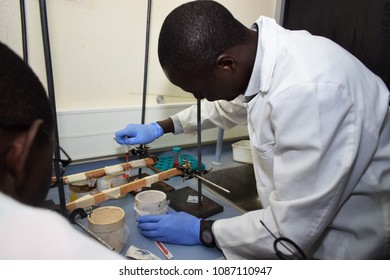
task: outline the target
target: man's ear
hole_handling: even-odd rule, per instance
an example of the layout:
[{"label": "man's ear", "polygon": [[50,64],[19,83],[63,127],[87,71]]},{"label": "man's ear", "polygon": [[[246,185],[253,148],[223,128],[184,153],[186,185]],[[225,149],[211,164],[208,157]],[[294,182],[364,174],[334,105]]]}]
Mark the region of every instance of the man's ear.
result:
[{"label": "man's ear", "polygon": [[16,180],[20,180],[24,178],[25,170],[30,153],[32,152],[33,144],[36,139],[39,135],[39,132],[44,123],[42,119],[39,119],[34,121],[28,130],[20,133],[16,136],[7,153],[6,162],[6,166],[8,173]]},{"label": "man's ear", "polygon": [[227,71],[225,72],[230,72],[236,69],[237,65],[237,61],[235,57],[230,55],[225,54],[221,54],[217,59],[216,62],[216,66],[218,70]]}]

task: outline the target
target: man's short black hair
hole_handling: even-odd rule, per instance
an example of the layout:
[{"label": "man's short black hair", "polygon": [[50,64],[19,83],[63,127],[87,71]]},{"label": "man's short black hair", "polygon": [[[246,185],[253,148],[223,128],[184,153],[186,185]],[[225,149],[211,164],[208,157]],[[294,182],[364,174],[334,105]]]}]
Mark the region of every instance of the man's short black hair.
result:
[{"label": "man's short black hair", "polygon": [[30,125],[37,119],[42,119],[44,122],[44,129],[51,134],[53,127],[53,115],[51,111],[49,102],[44,88],[40,81],[29,66],[14,52],[4,44],[0,43],[0,122],[7,123],[12,123]]},{"label": "man's short black hair", "polygon": [[173,10],[166,18],[162,26],[159,37],[158,48],[159,61],[163,68],[173,68],[184,74],[196,75],[194,77],[207,77],[212,73],[215,59],[224,51],[235,46],[245,43],[247,39],[247,28],[237,20],[233,16],[225,7],[214,1],[194,1],[182,5]]}]

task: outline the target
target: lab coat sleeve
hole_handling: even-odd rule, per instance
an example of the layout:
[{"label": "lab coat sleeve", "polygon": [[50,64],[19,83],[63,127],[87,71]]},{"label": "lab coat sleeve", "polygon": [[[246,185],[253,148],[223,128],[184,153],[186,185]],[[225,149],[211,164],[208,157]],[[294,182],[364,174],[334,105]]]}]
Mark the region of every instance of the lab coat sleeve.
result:
[{"label": "lab coat sleeve", "polygon": [[[211,102],[204,99],[201,103],[201,121],[202,129],[208,129],[218,127],[225,129],[229,129],[237,125],[245,125],[247,122],[247,117],[246,108],[242,101],[244,96],[240,94],[237,98],[231,101],[220,100]],[[196,133],[197,129],[197,105],[193,105],[171,117],[174,124],[174,134],[189,133]]]},{"label": "lab coat sleeve", "polygon": [[[287,89],[274,95],[267,100],[266,109],[272,128],[267,136],[264,131],[251,136],[251,140],[259,156],[255,163],[255,168],[263,168],[269,165],[269,170],[257,179],[259,195],[268,202],[264,209],[249,212],[241,216],[223,220],[219,220],[214,223],[213,230],[219,245],[228,259],[247,258],[251,259],[276,258],[273,248],[273,239],[260,222],[261,219],[275,235],[288,237],[304,249],[308,249],[321,235],[357,183],[348,180],[357,153],[363,122],[357,115],[350,96],[340,85],[326,84],[306,84]],[[265,157],[263,148],[264,144],[269,145]],[[367,162],[374,151],[367,151]],[[378,140],[372,135],[372,143]],[[367,165],[362,164],[362,172]]]}]

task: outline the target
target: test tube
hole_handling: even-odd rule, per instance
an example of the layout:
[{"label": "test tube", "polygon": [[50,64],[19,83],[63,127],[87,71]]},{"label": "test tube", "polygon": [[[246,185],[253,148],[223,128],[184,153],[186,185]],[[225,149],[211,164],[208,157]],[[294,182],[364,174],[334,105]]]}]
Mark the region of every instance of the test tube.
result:
[{"label": "test tube", "polygon": [[174,147],[172,148],[173,156],[173,167],[181,166],[180,165],[180,156],[181,148],[179,147]]}]

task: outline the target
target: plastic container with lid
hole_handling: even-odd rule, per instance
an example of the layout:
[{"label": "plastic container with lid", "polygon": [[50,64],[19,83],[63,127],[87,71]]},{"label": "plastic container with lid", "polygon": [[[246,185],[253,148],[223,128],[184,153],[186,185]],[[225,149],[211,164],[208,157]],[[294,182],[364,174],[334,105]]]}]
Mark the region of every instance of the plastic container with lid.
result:
[{"label": "plastic container with lid", "polygon": [[252,156],[251,151],[251,144],[249,140],[242,140],[238,142],[232,144],[233,154],[233,159],[234,161],[246,163],[253,164]]},{"label": "plastic container with lid", "polygon": [[173,167],[180,166],[180,156],[181,148],[179,147],[174,147],[172,148],[173,158]]},{"label": "plastic container with lid", "polygon": [[135,196],[135,200],[134,207],[137,217],[144,215],[162,215],[167,213],[168,207],[169,202],[167,200],[167,196],[164,192],[157,190],[147,190],[139,193]]}]

